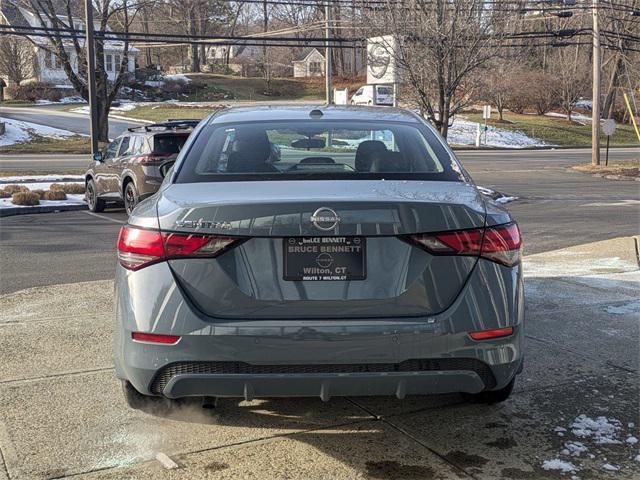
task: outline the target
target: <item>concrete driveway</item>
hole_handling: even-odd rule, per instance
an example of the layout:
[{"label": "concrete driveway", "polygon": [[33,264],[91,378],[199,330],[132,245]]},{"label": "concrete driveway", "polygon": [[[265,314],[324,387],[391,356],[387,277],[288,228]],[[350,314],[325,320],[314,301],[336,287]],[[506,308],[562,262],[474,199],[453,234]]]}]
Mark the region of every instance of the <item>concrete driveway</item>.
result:
[{"label": "concrete driveway", "polygon": [[[109,280],[40,287],[0,296],[0,480],[38,478],[303,478],[429,479],[433,478],[524,479],[553,478],[637,478],[640,474],[638,400],[639,281],[636,239],[628,237],[534,255],[526,258],[528,308],[526,365],[511,400],[496,406],[466,404],[458,395],[396,398],[336,398],[325,404],[318,399],[222,400],[216,410],[204,410],[195,402],[167,412],[144,413],[126,408],[111,364],[112,284]],[[178,469],[167,470],[154,458],[162,452],[178,463]]]}]

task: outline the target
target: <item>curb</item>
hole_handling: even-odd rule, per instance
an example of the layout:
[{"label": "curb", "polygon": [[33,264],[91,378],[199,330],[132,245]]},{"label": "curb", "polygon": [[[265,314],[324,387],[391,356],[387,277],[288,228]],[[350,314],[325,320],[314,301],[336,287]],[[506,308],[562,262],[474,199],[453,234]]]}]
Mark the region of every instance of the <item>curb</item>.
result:
[{"label": "curb", "polygon": [[76,205],[45,206],[19,207],[9,207],[0,209],[0,217],[5,217],[18,215],[59,212],[64,211],[68,211],[87,210],[88,206],[84,204],[80,204]]},{"label": "curb", "polygon": [[565,171],[568,173],[577,173],[585,175],[589,175],[596,178],[601,178],[610,180],[621,181],[633,181],[640,182],[640,177],[637,177],[622,175],[611,174],[595,173],[586,172],[578,170],[572,167],[568,167]]}]

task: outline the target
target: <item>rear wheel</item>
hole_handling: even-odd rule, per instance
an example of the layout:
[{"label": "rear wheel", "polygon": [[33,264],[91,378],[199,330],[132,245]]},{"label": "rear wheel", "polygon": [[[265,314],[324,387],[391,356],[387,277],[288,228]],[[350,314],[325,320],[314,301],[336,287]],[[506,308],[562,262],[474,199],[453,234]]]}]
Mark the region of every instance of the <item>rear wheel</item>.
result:
[{"label": "rear wheel", "polygon": [[102,212],[105,208],[105,204],[104,200],[100,199],[98,195],[97,190],[94,179],[88,179],[86,186],[86,191],[85,196],[88,207],[91,212]]},{"label": "rear wheel", "polygon": [[476,394],[464,394],[464,397],[469,401],[473,403],[493,404],[502,402],[508,399],[514,387],[515,381],[515,376],[511,381],[511,382],[501,389],[497,390],[488,391],[484,391]]},{"label": "rear wheel", "polygon": [[128,215],[130,215],[134,208],[138,204],[139,200],[138,194],[133,181],[128,181],[125,186],[124,191],[124,196],[123,194],[124,200],[125,208]]}]

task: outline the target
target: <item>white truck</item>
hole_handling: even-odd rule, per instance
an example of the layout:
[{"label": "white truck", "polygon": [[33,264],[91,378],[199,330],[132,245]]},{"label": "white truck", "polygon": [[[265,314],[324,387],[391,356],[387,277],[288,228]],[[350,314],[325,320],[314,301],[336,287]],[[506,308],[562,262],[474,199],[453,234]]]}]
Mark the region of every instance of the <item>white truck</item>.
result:
[{"label": "white truck", "polygon": [[394,103],[394,90],[392,85],[370,84],[360,87],[351,98],[351,105],[377,105],[392,106]]}]

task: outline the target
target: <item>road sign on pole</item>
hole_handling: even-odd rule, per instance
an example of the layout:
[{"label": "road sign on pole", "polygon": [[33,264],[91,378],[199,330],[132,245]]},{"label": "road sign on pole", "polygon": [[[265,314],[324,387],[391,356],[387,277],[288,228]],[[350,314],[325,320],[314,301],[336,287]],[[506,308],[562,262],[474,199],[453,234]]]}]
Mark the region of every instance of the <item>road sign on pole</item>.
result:
[{"label": "road sign on pole", "polygon": [[606,147],[605,165],[608,166],[608,157],[609,151],[610,137],[614,134],[616,127],[615,120],[611,119],[606,119],[602,126],[603,133],[607,136]]}]

